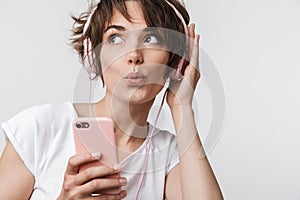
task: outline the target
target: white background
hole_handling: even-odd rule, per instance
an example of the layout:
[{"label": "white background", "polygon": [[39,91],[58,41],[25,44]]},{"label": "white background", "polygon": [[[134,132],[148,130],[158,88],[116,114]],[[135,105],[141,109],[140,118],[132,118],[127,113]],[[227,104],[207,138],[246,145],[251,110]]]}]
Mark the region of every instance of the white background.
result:
[{"label": "white background", "polygon": [[[300,122],[300,96],[299,92],[300,78],[300,0],[251,0],[246,1],[228,0],[188,0],[186,5],[191,14],[192,21],[196,23],[198,31],[201,35],[201,44],[213,61],[222,79],[225,90],[226,100],[226,117],[221,137],[214,149],[209,155],[210,160],[226,199],[233,200],[300,200],[300,187]],[[0,122],[4,121],[21,111],[34,105],[58,102],[72,101],[75,82],[81,66],[78,61],[76,55],[68,44],[72,26],[71,13],[77,15],[86,8],[86,0],[66,0],[62,1],[54,0],[30,0],[22,1],[0,0],[1,37],[0,54],[0,89],[1,93],[0,114]],[[202,132],[206,131],[210,121],[204,117],[210,115],[209,109],[203,109],[202,115],[204,127]],[[203,89],[202,104],[210,106],[205,94],[209,92]],[[0,145],[2,150],[5,142],[1,134]]]}]

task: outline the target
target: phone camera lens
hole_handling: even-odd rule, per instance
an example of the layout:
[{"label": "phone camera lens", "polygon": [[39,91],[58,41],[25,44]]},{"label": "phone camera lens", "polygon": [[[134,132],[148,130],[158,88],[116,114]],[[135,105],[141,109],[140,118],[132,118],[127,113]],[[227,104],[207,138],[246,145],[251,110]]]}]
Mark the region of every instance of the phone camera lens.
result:
[{"label": "phone camera lens", "polygon": [[77,123],[76,126],[77,128],[81,128],[82,127],[81,123]]}]

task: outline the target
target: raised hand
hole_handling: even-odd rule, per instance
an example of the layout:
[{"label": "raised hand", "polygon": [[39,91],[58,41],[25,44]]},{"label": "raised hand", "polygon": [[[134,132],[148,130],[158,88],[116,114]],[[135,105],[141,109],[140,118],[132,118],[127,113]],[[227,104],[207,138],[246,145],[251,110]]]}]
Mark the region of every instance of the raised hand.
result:
[{"label": "raised hand", "polygon": [[189,36],[189,50],[188,54],[189,54],[190,61],[189,65],[185,68],[183,79],[179,80],[171,80],[170,86],[169,89],[167,96],[167,102],[171,109],[174,106],[189,105],[191,106],[193,95],[198,81],[200,77],[199,62],[199,43],[200,35],[195,35],[195,24],[191,24],[188,28]]}]

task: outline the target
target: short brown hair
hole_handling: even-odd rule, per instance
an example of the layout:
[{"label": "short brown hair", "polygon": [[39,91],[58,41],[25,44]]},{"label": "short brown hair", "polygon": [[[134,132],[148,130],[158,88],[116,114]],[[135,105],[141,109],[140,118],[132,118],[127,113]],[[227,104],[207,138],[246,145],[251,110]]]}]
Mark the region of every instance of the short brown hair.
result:
[{"label": "short brown hair", "polygon": [[[77,18],[73,16],[71,17],[74,21],[72,32],[73,32],[71,40],[71,43],[73,47],[78,53],[80,57],[81,61],[83,61],[84,51],[83,42],[86,38],[90,38],[92,45],[92,49],[99,52],[99,48],[94,48],[102,42],[102,39],[106,22],[110,22],[113,14],[113,9],[115,9],[121,13],[128,21],[131,21],[130,16],[127,11],[125,2],[129,0],[102,0],[97,6],[97,8],[91,19],[90,24],[83,35],[83,29],[91,10],[87,12],[83,13]],[[143,13],[145,21],[148,27],[159,27],[176,31],[184,33],[184,27],[181,20],[174,11],[168,3],[164,0],[134,0],[140,2],[140,7]],[[182,50],[177,53],[170,53],[168,65],[174,68],[176,67],[181,58],[182,57],[178,55],[183,55],[182,51],[186,51],[184,47],[184,41],[178,42],[178,41],[174,44],[174,39],[171,45],[175,45]],[[189,24],[189,15],[184,7],[176,0],[168,0],[168,2],[175,6],[178,11],[180,12],[184,19],[186,24]],[[95,62],[97,67],[96,68],[96,75],[102,77],[102,71],[99,58],[96,58]],[[94,52],[99,56],[98,52]]]}]

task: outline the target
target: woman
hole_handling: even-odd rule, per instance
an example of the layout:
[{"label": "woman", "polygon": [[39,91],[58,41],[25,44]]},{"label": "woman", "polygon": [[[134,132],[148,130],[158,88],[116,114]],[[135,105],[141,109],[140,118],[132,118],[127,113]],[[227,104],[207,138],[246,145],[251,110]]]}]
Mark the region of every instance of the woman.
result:
[{"label": "woman", "polygon": [[[177,44],[172,46],[174,40],[167,36],[163,30],[152,30],[147,27],[160,27],[184,33],[183,19],[187,25],[190,19],[184,8],[175,0],[141,0],[137,1],[125,0],[102,0],[90,14],[74,20],[79,24],[74,30],[73,44],[87,67],[88,73],[92,71],[101,78],[106,87],[106,96],[98,102],[91,105],[87,104],[72,104],[68,103],[37,106],[24,111],[1,125],[9,139],[0,161],[0,186],[1,190],[0,199],[141,199],[222,199],[222,195],[215,177],[206,157],[199,157],[204,152],[196,129],[192,106],[193,93],[200,76],[198,69],[198,53],[199,35],[195,35],[195,25],[188,26],[188,35],[196,45],[189,45],[189,51],[185,52],[185,40],[178,40]],[[92,109],[93,115],[99,117],[108,117],[114,120],[116,141],[119,151],[119,160],[122,168],[112,168],[105,166],[91,167],[79,172],[80,166],[101,159],[101,152],[95,152],[76,155],[71,125],[77,117],[90,117]],[[172,80],[166,95],[166,100],[171,111],[176,133],[176,137],[168,132],[157,129],[147,123],[148,114],[157,94],[162,90],[168,77]],[[173,53],[180,54],[190,54],[190,64],[183,70],[184,77],[180,78],[175,71],[181,61],[181,57]],[[119,178],[106,178],[107,175],[120,174]],[[143,171],[147,155],[147,166],[148,171]],[[103,192],[114,188],[118,188],[112,193]],[[101,195],[93,195],[95,191],[99,191]],[[179,43],[180,51],[174,50]],[[147,149],[149,143],[152,147]]]}]

